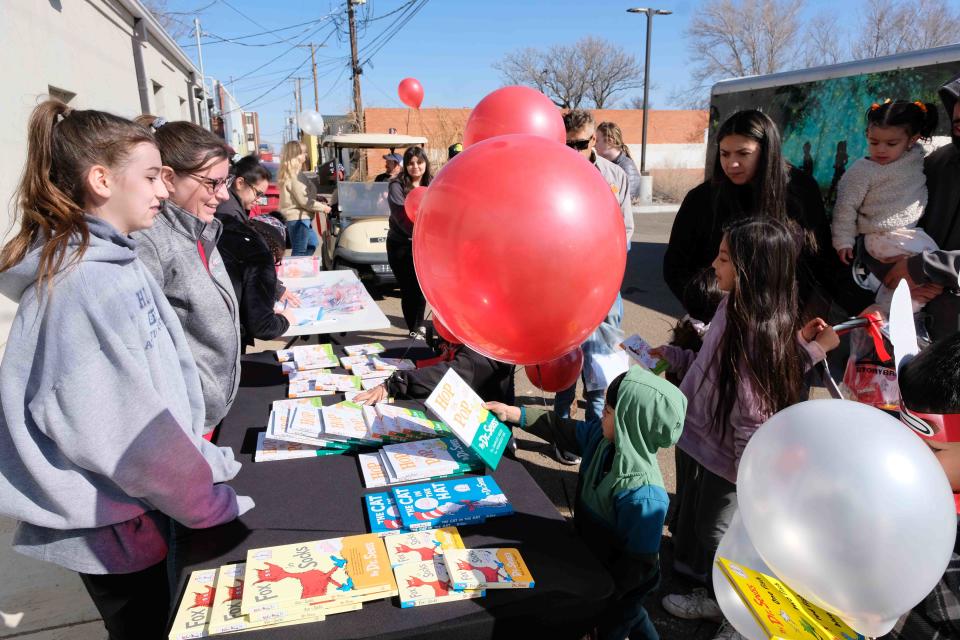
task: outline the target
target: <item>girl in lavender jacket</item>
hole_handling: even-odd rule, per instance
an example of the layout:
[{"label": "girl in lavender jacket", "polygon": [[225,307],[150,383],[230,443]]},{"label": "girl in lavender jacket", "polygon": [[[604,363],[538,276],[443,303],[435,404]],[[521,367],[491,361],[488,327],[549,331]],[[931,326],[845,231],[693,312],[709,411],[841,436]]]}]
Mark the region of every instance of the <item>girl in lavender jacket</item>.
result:
[{"label": "girl in lavender jacket", "polygon": [[[751,217],[734,222],[725,232],[713,265],[720,289],[726,292],[698,353],[667,345],[655,350],[670,363],[670,370],[684,376],[680,388],[689,400],[683,433],[676,448],[677,467],[676,518],[674,524],[675,569],[707,583],[716,549],[736,509],[736,482],[739,459],[751,435],[773,414],[802,399],[805,369],[821,359],[840,342],[833,330],[817,317],[800,328],[796,266],[801,235],[787,224],[768,217]],[[692,595],[668,595],[663,600],[664,609],[679,617],[721,619],[720,609],[705,589],[696,589]]]}]

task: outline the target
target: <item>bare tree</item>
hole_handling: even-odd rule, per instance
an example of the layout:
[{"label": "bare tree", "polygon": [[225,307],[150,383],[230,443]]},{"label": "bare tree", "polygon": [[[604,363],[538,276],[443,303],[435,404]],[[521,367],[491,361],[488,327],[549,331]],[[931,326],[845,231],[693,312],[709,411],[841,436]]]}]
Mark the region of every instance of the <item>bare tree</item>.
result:
[{"label": "bare tree", "polygon": [[867,0],[861,14],[860,36],[854,41],[851,50],[854,58],[862,59],[946,45],[956,41],[956,24],[960,19],[960,10],[952,9],[948,0]]},{"label": "bare tree", "polygon": [[772,73],[793,67],[801,57],[800,37],[802,30],[799,16],[804,6],[803,0],[708,0],[697,9],[685,32],[691,57],[693,85],[687,94],[702,96],[704,89],[719,79]]},{"label": "bare tree", "polygon": [[804,30],[803,64],[807,67],[812,67],[839,63],[849,59],[850,55],[845,46],[846,39],[844,31],[833,15],[824,12],[816,15],[808,22]]},{"label": "bare tree", "polygon": [[638,87],[642,71],[635,58],[621,47],[603,39],[592,37],[586,37],[571,45],[555,45],[546,50],[526,48],[509,53],[493,65],[502,75],[505,80],[511,83],[532,86],[551,98],[559,107],[568,109],[589,106],[603,108],[613,106],[617,93]]},{"label": "bare tree", "polygon": [[193,33],[194,29],[192,22],[186,19],[184,15],[174,12],[168,11],[168,0],[142,0],[143,5],[150,11],[168,34],[175,39],[179,39],[185,36]]}]

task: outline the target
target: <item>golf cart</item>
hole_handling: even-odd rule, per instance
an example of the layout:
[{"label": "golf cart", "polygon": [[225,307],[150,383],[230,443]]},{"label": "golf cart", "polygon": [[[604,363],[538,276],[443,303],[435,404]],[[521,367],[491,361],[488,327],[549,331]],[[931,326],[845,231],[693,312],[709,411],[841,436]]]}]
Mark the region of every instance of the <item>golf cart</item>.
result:
[{"label": "golf cart", "polygon": [[[376,286],[395,283],[396,279],[388,263],[386,247],[386,239],[389,227],[388,182],[353,182],[340,179],[340,171],[335,171],[335,182],[331,196],[332,210],[328,217],[327,231],[321,239],[321,255],[325,269],[353,269],[365,284]],[[356,133],[324,136],[322,147],[333,150],[333,163],[340,162],[344,150],[361,149],[388,149],[392,152],[397,149],[425,145],[427,141],[424,137],[391,134]]]}]

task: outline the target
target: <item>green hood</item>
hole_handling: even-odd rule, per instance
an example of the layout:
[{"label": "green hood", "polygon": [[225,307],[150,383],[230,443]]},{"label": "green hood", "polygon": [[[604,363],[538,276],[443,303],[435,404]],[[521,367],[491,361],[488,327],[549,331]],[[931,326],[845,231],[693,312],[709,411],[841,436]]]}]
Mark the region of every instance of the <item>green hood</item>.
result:
[{"label": "green hood", "polygon": [[[615,412],[615,442],[602,439],[590,461],[583,477],[581,498],[588,507],[611,522],[615,518],[614,501],[618,494],[646,485],[664,486],[656,455],[658,450],[674,445],[681,435],[687,403],[685,396],[674,385],[638,366],[633,366],[620,385]],[[613,460],[609,472],[603,475],[603,466],[612,446]]]}]

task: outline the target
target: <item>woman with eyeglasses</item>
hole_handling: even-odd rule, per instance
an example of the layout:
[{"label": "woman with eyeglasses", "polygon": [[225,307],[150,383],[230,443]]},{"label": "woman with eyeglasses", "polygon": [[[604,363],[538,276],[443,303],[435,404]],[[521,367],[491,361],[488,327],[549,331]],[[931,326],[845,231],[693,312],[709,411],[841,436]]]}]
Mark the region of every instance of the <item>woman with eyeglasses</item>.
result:
[{"label": "woman with eyeglasses", "polygon": [[[277,234],[276,230],[266,222],[249,216],[249,211],[264,193],[269,182],[270,174],[255,155],[243,157],[233,164],[231,171],[234,180],[229,190],[229,198],[219,205],[215,216],[223,225],[223,231],[217,244],[238,301],[241,341],[244,348],[254,344],[255,339],[272,340],[286,332],[293,318],[289,309],[279,314],[274,312],[274,303],[284,298],[296,307],[300,303],[295,294],[286,290],[277,279],[276,264],[283,254],[283,237],[276,243],[268,243],[267,234]],[[280,248],[278,257],[270,244]],[[268,215],[258,217],[272,220]]]},{"label": "woman with eyeglasses", "polygon": [[160,174],[169,195],[162,205],[153,227],[131,234],[138,241],[137,254],[160,286],[174,310],[183,328],[199,372],[205,406],[204,437],[211,440],[216,426],[223,420],[235,398],[239,383],[239,360],[241,348],[237,298],[217,245],[223,225],[214,217],[218,207],[231,197],[229,190],[235,179],[229,172],[231,152],[222,139],[194,124],[182,121],[168,122],[153,116],[141,116],[136,121],[151,127],[164,164]]},{"label": "woman with eyeglasses", "polygon": [[291,244],[291,256],[313,256],[320,241],[312,225],[314,216],[321,214],[319,229],[323,232],[326,228],[326,215],[332,210],[328,205],[318,200],[310,200],[305,181],[300,178],[301,170],[306,159],[306,148],[299,142],[294,140],[286,143],[282,149],[280,166],[278,178],[279,202],[280,211],[286,220]]}]

